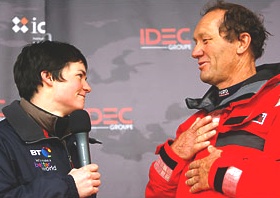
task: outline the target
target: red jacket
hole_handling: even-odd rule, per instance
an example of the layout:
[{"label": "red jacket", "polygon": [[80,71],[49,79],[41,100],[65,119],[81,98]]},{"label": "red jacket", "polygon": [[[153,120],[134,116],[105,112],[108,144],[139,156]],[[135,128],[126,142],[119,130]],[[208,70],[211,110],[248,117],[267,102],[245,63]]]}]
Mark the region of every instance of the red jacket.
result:
[{"label": "red jacket", "polygon": [[[183,132],[188,129],[197,117],[203,117],[209,114],[220,119],[216,136],[211,139],[211,144],[223,151],[221,157],[214,162],[210,170],[208,180],[211,190],[204,191],[193,194],[189,192],[189,186],[185,184],[186,180],[185,174],[188,169],[190,161],[186,161],[178,157],[172,150],[170,146],[174,140],[168,140],[163,144],[158,146],[156,152],[159,156],[157,160],[153,162],[150,168],[149,179],[146,189],[146,198],[172,198],[176,197],[180,198],[199,197],[207,198],[218,197],[250,197],[280,197],[279,183],[277,182],[280,177],[280,86],[280,64],[269,64],[257,67],[258,73],[252,78],[246,80],[242,86],[235,94],[224,100],[217,106],[213,105],[212,97],[214,92],[212,86],[202,99],[187,99],[188,108],[196,108],[201,109],[179,126],[176,133],[177,138]],[[206,149],[195,155],[195,160],[203,158],[209,155]]]}]

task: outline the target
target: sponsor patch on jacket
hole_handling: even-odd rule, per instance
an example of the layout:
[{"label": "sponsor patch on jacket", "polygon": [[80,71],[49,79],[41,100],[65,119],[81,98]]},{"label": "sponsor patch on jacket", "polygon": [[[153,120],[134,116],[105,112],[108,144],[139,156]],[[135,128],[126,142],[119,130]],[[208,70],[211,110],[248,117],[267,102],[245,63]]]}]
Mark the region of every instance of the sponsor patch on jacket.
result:
[{"label": "sponsor patch on jacket", "polygon": [[235,197],[236,195],[236,191],[238,183],[242,174],[242,170],[239,169],[235,167],[232,166],[228,168],[224,177],[223,183],[222,185],[222,189],[225,195],[229,196],[230,197]]},{"label": "sponsor patch on jacket", "polygon": [[54,165],[52,164],[51,153],[51,149],[47,147],[42,147],[42,149],[32,149],[31,148],[30,153],[34,158],[35,156],[34,161],[35,159],[34,164],[35,168],[38,168],[42,170],[43,171],[56,171],[57,169],[56,165]]},{"label": "sponsor patch on jacket", "polygon": [[267,113],[261,113],[261,114],[257,116],[257,117],[252,120],[252,122],[253,122],[263,125],[264,122],[267,116]]},{"label": "sponsor patch on jacket", "polygon": [[155,161],[154,166],[155,169],[161,177],[167,181],[169,181],[171,177],[173,170],[165,164],[161,157],[159,156],[157,160]]},{"label": "sponsor patch on jacket", "polygon": [[222,89],[224,90],[220,90],[219,93],[219,97],[223,97],[229,95],[230,94],[228,89]]}]

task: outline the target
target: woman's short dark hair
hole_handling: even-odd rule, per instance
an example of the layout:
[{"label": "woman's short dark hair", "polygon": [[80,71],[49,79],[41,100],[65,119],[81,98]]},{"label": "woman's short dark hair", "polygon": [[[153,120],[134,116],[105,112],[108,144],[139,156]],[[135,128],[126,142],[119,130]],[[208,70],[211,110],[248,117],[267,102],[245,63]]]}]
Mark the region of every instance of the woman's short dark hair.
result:
[{"label": "woman's short dark hair", "polygon": [[38,90],[37,87],[42,84],[41,71],[48,71],[52,76],[53,80],[63,81],[64,80],[61,73],[62,69],[72,62],[82,62],[87,70],[87,63],[86,59],[79,49],[74,46],[69,44],[56,41],[42,41],[40,42],[26,45],[18,56],[16,61],[14,65],[14,79],[19,92],[19,96],[29,101],[32,97]]},{"label": "woman's short dark hair", "polygon": [[224,38],[230,42],[235,41],[233,40],[239,39],[240,34],[245,32],[249,33],[251,37],[251,41],[250,48],[255,60],[262,56],[264,49],[265,41],[268,37],[268,35],[271,35],[266,29],[263,24],[263,18],[261,15],[257,16],[254,12],[240,5],[231,3],[227,3],[222,0],[218,0],[215,4],[207,4],[204,11],[203,15],[204,15],[214,10],[220,9],[221,10],[225,10],[224,20],[221,24],[219,30],[220,33],[226,33]]}]

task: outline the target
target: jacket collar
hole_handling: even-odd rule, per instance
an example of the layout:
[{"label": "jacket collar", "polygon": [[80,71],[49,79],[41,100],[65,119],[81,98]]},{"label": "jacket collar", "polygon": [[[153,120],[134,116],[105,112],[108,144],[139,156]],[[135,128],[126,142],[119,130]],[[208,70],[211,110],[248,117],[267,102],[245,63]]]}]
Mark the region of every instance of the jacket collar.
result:
[{"label": "jacket collar", "polygon": [[62,117],[57,116],[50,113],[36,106],[29,102],[24,99],[21,99],[20,104],[20,105],[24,110],[26,112],[43,128],[48,131],[49,135],[54,136],[60,137],[60,138],[69,133],[68,126],[69,117],[68,116]]},{"label": "jacket collar", "polygon": [[239,90],[231,96],[222,101],[220,104],[217,104],[218,99],[218,91],[216,87],[215,86],[211,86],[210,88],[202,98],[198,98],[194,99],[190,98],[186,98],[186,103],[189,109],[203,109],[207,111],[208,112],[212,111],[217,108],[221,107],[233,101],[238,99],[238,100],[252,97],[255,94],[272,78],[280,74],[280,63],[274,63],[272,64],[266,64],[256,67],[257,71],[257,74],[245,80],[243,84]]},{"label": "jacket collar", "polygon": [[38,141],[46,138],[44,135],[43,129],[47,130],[50,134],[50,136],[55,137],[61,138],[66,136],[70,134],[68,130],[67,131],[68,125],[68,119],[66,120],[51,114],[42,110],[23,99],[21,101],[15,100],[9,105],[3,108],[3,113],[8,121],[15,130],[18,135],[20,136],[23,141],[30,142]]}]

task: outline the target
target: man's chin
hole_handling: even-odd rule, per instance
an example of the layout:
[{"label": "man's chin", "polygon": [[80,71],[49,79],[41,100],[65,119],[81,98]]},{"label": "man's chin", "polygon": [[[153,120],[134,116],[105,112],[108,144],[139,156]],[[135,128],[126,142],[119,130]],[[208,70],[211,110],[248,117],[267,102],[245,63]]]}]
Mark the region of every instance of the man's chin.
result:
[{"label": "man's chin", "polygon": [[210,80],[211,79],[207,78],[201,76],[200,78],[202,82],[209,84],[210,84]]}]

